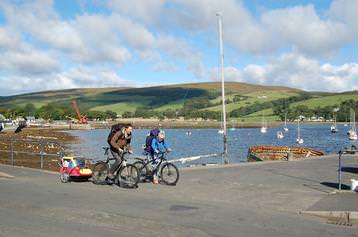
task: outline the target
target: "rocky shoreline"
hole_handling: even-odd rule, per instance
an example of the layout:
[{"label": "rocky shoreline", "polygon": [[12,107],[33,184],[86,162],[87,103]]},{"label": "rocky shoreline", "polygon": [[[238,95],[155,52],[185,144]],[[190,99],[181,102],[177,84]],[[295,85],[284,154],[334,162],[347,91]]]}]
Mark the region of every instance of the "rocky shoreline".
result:
[{"label": "rocky shoreline", "polygon": [[[0,134],[0,163],[35,168],[41,168],[41,153],[43,157],[43,169],[57,171],[59,168],[58,164],[60,153],[65,154],[68,144],[79,142],[79,139],[71,134],[61,130],[45,128],[27,128],[16,134],[11,131],[7,131]],[[11,156],[11,150],[13,150],[13,156]]]}]

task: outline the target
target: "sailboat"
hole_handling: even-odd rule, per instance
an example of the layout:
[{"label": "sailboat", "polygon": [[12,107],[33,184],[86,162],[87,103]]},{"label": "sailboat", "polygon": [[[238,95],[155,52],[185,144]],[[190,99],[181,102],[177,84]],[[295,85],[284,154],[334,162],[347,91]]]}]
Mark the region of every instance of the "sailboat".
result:
[{"label": "sailboat", "polygon": [[260,130],[261,133],[266,133],[267,131],[267,124],[264,117],[264,113],[263,111],[262,122],[262,126]]},{"label": "sailboat", "polygon": [[285,132],[288,132],[287,123],[287,114],[285,113],[284,127],[285,128],[283,128]]},{"label": "sailboat", "polygon": [[349,140],[357,140],[358,138],[356,130],[355,119],[355,111],[351,109],[351,128],[348,132]]},{"label": "sailboat", "polygon": [[283,131],[278,131],[276,134],[277,139],[283,139],[284,137],[283,133],[281,132]]},{"label": "sailboat", "polygon": [[298,137],[297,135],[296,143],[301,144],[305,143],[304,142],[303,138],[301,138],[300,133],[300,120],[299,118],[297,127],[297,131]]},{"label": "sailboat", "polygon": [[332,125],[330,129],[331,129],[331,133],[335,133],[339,131],[338,130],[336,120],[336,113],[334,113],[334,123]]},{"label": "sailboat", "polygon": [[232,127],[228,130],[233,131],[237,130],[236,129],[234,126],[233,121],[234,120],[231,121]]}]

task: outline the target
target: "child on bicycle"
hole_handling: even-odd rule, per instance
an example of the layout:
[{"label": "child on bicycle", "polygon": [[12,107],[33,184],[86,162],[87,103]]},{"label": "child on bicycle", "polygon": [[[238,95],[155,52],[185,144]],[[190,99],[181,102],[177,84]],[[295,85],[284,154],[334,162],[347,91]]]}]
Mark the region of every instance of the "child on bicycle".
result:
[{"label": "child on bicycle", "polygon": [[[165,138],[165,132],[162,130],[161,130],[158,135],[158,136],[153,139],[151,145],[153,153],[151,155],[154,160],[160,157],[164,153],[171,150],[169,147],[168,143],[166,143]],[[153,183],[157,184],[158,182],[157,172],[153,173]],[[155,165],[156,164],[151,164],[154,166],[153,168],[154,170]]]}]

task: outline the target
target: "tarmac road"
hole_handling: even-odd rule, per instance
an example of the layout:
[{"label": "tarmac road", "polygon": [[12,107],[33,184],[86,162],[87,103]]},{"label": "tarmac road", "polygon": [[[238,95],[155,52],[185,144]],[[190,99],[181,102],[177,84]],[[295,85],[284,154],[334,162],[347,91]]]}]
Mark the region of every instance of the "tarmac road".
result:
[{"label": "tarmac road", "polygon": [[[180,169],[180,179],[177,186],[154,185],[149,183],[140,184],[139,188],[132,190],[120,188],[116,186],[100,186],[87,182],[73,182],[66,184],[60,183],[58,174],[25,168],[20,168],[0,165],[0,236],[115,236],[246,236],[263,236],[267,237],[288,236],[358,236],[358,226],[348,227],[326,224],[326,220],[298,214],[299,210],[308,210],[311,206],[326,209],[336,209],[340,206],[333,207],[320,200],[326,200],[335,189],[329,186],[337,181],[337,157],[329,157],[302,161],[256,163],[241,164],[218,167]],[[358,157],[348,157],[343,159],[346,166],[358,167]],[[358,199],[358,195],[352,194],[344,207],[354,209]],[[356,172],[346,172],[343,176],[347,185],[350,178],[358,176]]]}]

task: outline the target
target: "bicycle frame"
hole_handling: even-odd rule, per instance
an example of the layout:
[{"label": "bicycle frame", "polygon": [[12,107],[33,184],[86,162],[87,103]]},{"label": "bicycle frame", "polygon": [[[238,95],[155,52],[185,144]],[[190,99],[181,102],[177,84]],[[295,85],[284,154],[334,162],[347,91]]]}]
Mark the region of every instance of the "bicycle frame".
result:
[{"label": "bicycle frame", "polygon": [[[103,147],[104,151],[105,149],[104,155],[107,156],[106,162],[105,160],[104,162],[108,165],[108,169],[110,169],[112,165],[110,162],[112,160],[116,160],[116,159],[111,152],[112,158],[110,158],[109,152],[110,148],[108,147]],[[129,153],[125,150],[125,151],[121,153],[121,161],[118,167],[113,173],[118,172],[121,167],[126,167],[126,165],[127,159],[125,158],[125,154]]]},{"label": "bicycle frame", "polygon": [[167,153],[168,152],[163,152],[165,153],[159,153],[161,156],[157,158],[151,158],[151,157],[146,160],[148,161],[144,161],[143,160],[144,164],[143,168],[148,166],[150,164],[154,164],[157,159],[159,159],[159,163],[157,163],[153,171],[158,171],[158,169],[163,163],[167,163],[168,162],[166,158],[165,157]]}]

